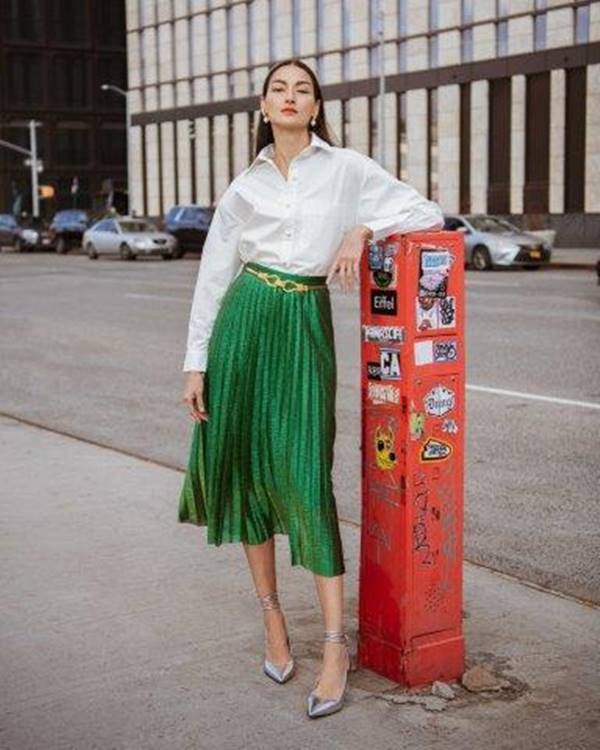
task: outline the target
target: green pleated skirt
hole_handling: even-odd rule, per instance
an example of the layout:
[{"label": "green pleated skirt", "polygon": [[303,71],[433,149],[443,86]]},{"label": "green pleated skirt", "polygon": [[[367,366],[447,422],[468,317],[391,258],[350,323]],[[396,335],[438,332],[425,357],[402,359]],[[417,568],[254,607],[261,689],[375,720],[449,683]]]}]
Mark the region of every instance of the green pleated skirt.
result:
[{"label": "green pleated skirt", "polygon": [[289,292],[269,285],[248,270],[272,272],[284,281],[291,280],[310,285],[324,285],[326,277],[285,273],[255,262],[247,263],[224,294],[209,342],[203,395],[208,421],[194,422],[187,468],[180,494],[178,520],[207,527],[207,543],[217,545],[228,542],[263,543],[276,533],[288,535],[291,565],[300,565],[320,575],[335,576],[345,572],[332,475],[336,423],[335,408],[337,378],[330,296],[328,287]]}]

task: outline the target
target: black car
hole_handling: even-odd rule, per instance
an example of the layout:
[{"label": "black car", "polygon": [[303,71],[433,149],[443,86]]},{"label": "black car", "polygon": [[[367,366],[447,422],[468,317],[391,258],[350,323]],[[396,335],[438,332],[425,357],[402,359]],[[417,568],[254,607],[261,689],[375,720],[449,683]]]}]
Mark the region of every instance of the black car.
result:
[{"label": "black car", "polygon": [[50,225],[51,244],[55,247],[57,253],[65,253],[73,247],[80,247],[83,234],[90,224],[90,220],[86,211],[77,209],[59,210],[55,215]]},{"label": "black car", "polygon": [[189,205],[177,205],[171,208],[165,216],[164,229],[177,238],[178,244],[173,257],[180,258],[188,251],[201,251],[203,247],[214,212],[214,208],[191,204]]},{"label": "black car", "polygon": [[32,217],[24,219],[20,224],[13,215],[7,214],[0,214],[0,246],[11,246],[15,251],[20,252],[33,250],[50,249],[52,244],[50,233],[48,228],[41,218],[34,218]]}]

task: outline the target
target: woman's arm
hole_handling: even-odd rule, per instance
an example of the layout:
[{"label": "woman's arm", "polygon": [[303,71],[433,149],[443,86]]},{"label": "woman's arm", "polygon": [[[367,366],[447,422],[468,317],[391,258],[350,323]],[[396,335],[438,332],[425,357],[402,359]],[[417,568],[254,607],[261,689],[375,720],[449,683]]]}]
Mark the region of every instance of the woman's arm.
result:
[{"label": "woman's arm", "polygon": [[327,284],[338,274],[341,286],[345,291],[353,288],[354,279],[358,281],[360,260],[366,240],[378,241],[391,234],[422,230],[441,230],[444,225],[443,213],[436,203],[427,199],[410,185],[397,179],[371,158],[357,152],[362,161],[363,173],[358,194],[358,204],[355,227],[345,234],[338,249],[327,278]]},{"label": "woman's arm", "polygon": [[369,157],[361,154],[363,158],[364,170],[358,198],[357,224],[365,226],[372,231],[372,240],[377,241],[393,233],[405,233],[413,231],[428,230],[434,231],[442,229],[444,225],[444,216],[438,204],[426,198],[408,183],[399,180]]},{"label": "woman's arm", "polygon": [[237,192],[234,183],[231,183],[220,199],[211,222],[202,253],[191,308],[188,331],[186,355],[182,371],[205,371],[208,345],[213,326],[221,303],[222,298],[241,265],[238,244],[244,226],[254,211],[252,205]]}]

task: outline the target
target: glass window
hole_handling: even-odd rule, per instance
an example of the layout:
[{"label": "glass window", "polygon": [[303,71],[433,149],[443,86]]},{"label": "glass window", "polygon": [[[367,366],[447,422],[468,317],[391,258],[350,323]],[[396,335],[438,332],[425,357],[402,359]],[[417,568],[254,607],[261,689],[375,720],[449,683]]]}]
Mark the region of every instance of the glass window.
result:
[{"label": "glass window", "polygon": [[2,25],[5,30],[6,37],[12,41],[38,42],[43,40],[42,27],[42,7],[41,0],[3,0],[3,4],[1,19]]},{"label": "glass window", "polygon": [[300,0],[292,0],[292,55],[296,57],[300,55],[301,23]]},{"label": "glass window", "polygon": [[[546,13],[540,13],[534,17],[534,49],[538,50],[546,48],[546,25],[547,17]],[[547,4],[545,0],[535,0],[535,10],[544,10]]]},{"label": "glass window", "polygon": [[575,43],[589,43],[590,17],[590,6],[588,5],[576,8],[575,13],[575,20],[576,24],[575,33]]},{"label": "glass window", "polygon": [[121,165],[125,166],[127,161],[127,148],[126,129],[124,124],[114,123],[103,123],[98,130],[99,152],[99,156],[101,164],[106,165]]},{"label": "glass window", "polygon": [[119,227],[122,232],[131,233],[152,232],[157,231],[156,226],[148,222],[138,221],[121,221],[117,223]]},{"label": "glass window", "polygon": [[88,165],[91,159],[90,130],[84,123],[68,125],[59,124],[56,131],[55,141],[56,147],[56,158],[58,163],[62,165]]},{"label": "glass window", "polygon": [[88,70],[89,72],[88,62],[78,57],[58,55],[53,61],[54,103],[60,107],[69,108],[76,108],[88,106],[89,79]]},{"label": "glass window", "polygon": [[[346,49],[351,43],[351,5],[350,0],[342,0],[342,46]],[[342,56],[342,78],[345,80],[350,78],[349,56],[349,52],[344,52]]]},{"label": "glass window", "polygon": [[126,44],[125,31],[126,33],[125,4],[124,0],[102,0],[102,12],[94,16],[94,23],[98,29],[98,39],[103,46],[120,47],[124,48]]},{"label": "glass window", "polygon": [[[429,63],[430,67],[437,67],[439,64],[439,38],[437,34],[436,35],[429,37]],[[439,0],[429,0],[429,28],[432,32],[439,28]]]},{"label": "glass window", "polygon": [[497,23],[497,27],[496,32],[497,32],[496,41],[496,48],[498,56],[506,56],[508,53],[508,21],[502,21]]},{"label": "glass window", "polygon": [[[473,60],[473,28],[471,27],[461,31],[461,58],[463,62],[468,62]],[[461,23],[464,25],[469,24],[473,22],[473,0],[462,0],[461,7]]]},{"label": "glass window", "polygon": [[75,0],[53,0],[48,4],[50,11],[50,32],[53,42],[70,45],[81,45],[88,41],[88,10],[92,4]]},{"label": "glass window", "polygon": [[7,57],[7,64],[5,72],[7,79],[7,98],[11,105],[35,105],[39,106],[44,104],[44,72],[41,55],[35,54],[9,53]]}]

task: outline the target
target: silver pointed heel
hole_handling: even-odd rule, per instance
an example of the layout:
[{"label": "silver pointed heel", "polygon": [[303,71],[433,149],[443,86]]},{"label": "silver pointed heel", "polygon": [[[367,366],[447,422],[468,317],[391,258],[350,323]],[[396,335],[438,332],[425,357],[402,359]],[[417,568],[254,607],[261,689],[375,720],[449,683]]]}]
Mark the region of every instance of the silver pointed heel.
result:
[{"label": "silver pointed heel", "polygon": [[338,711],[343,707],[346,692],[348,671],[350,666],[350,660],[348,650],[348,638],[344,631],[325,631],[324,640],[340,643],[344,643],[346,647],[345,651],[347,663],[343,689],[341,695],[337,698],[327,698],[319,696],[316,690],[319,680],[317,679],[308,697],[307,706],[307,713],[310,718],[316,718],[332,714]]},{"label": "silver pointed heel", "polygon": [[[289,636],[290,635],[286,635],[286,643],[292,657],[287,663],[282,666],[276,665],[265,657],[263,664],[263,670],[266,675],[281,685],[286,682],[293,676],[295,669],[295,662],[292,651]],[[257,596],[264,610],[271,609],[280,609],[278,595],[276,591],[263,596]]]}]

